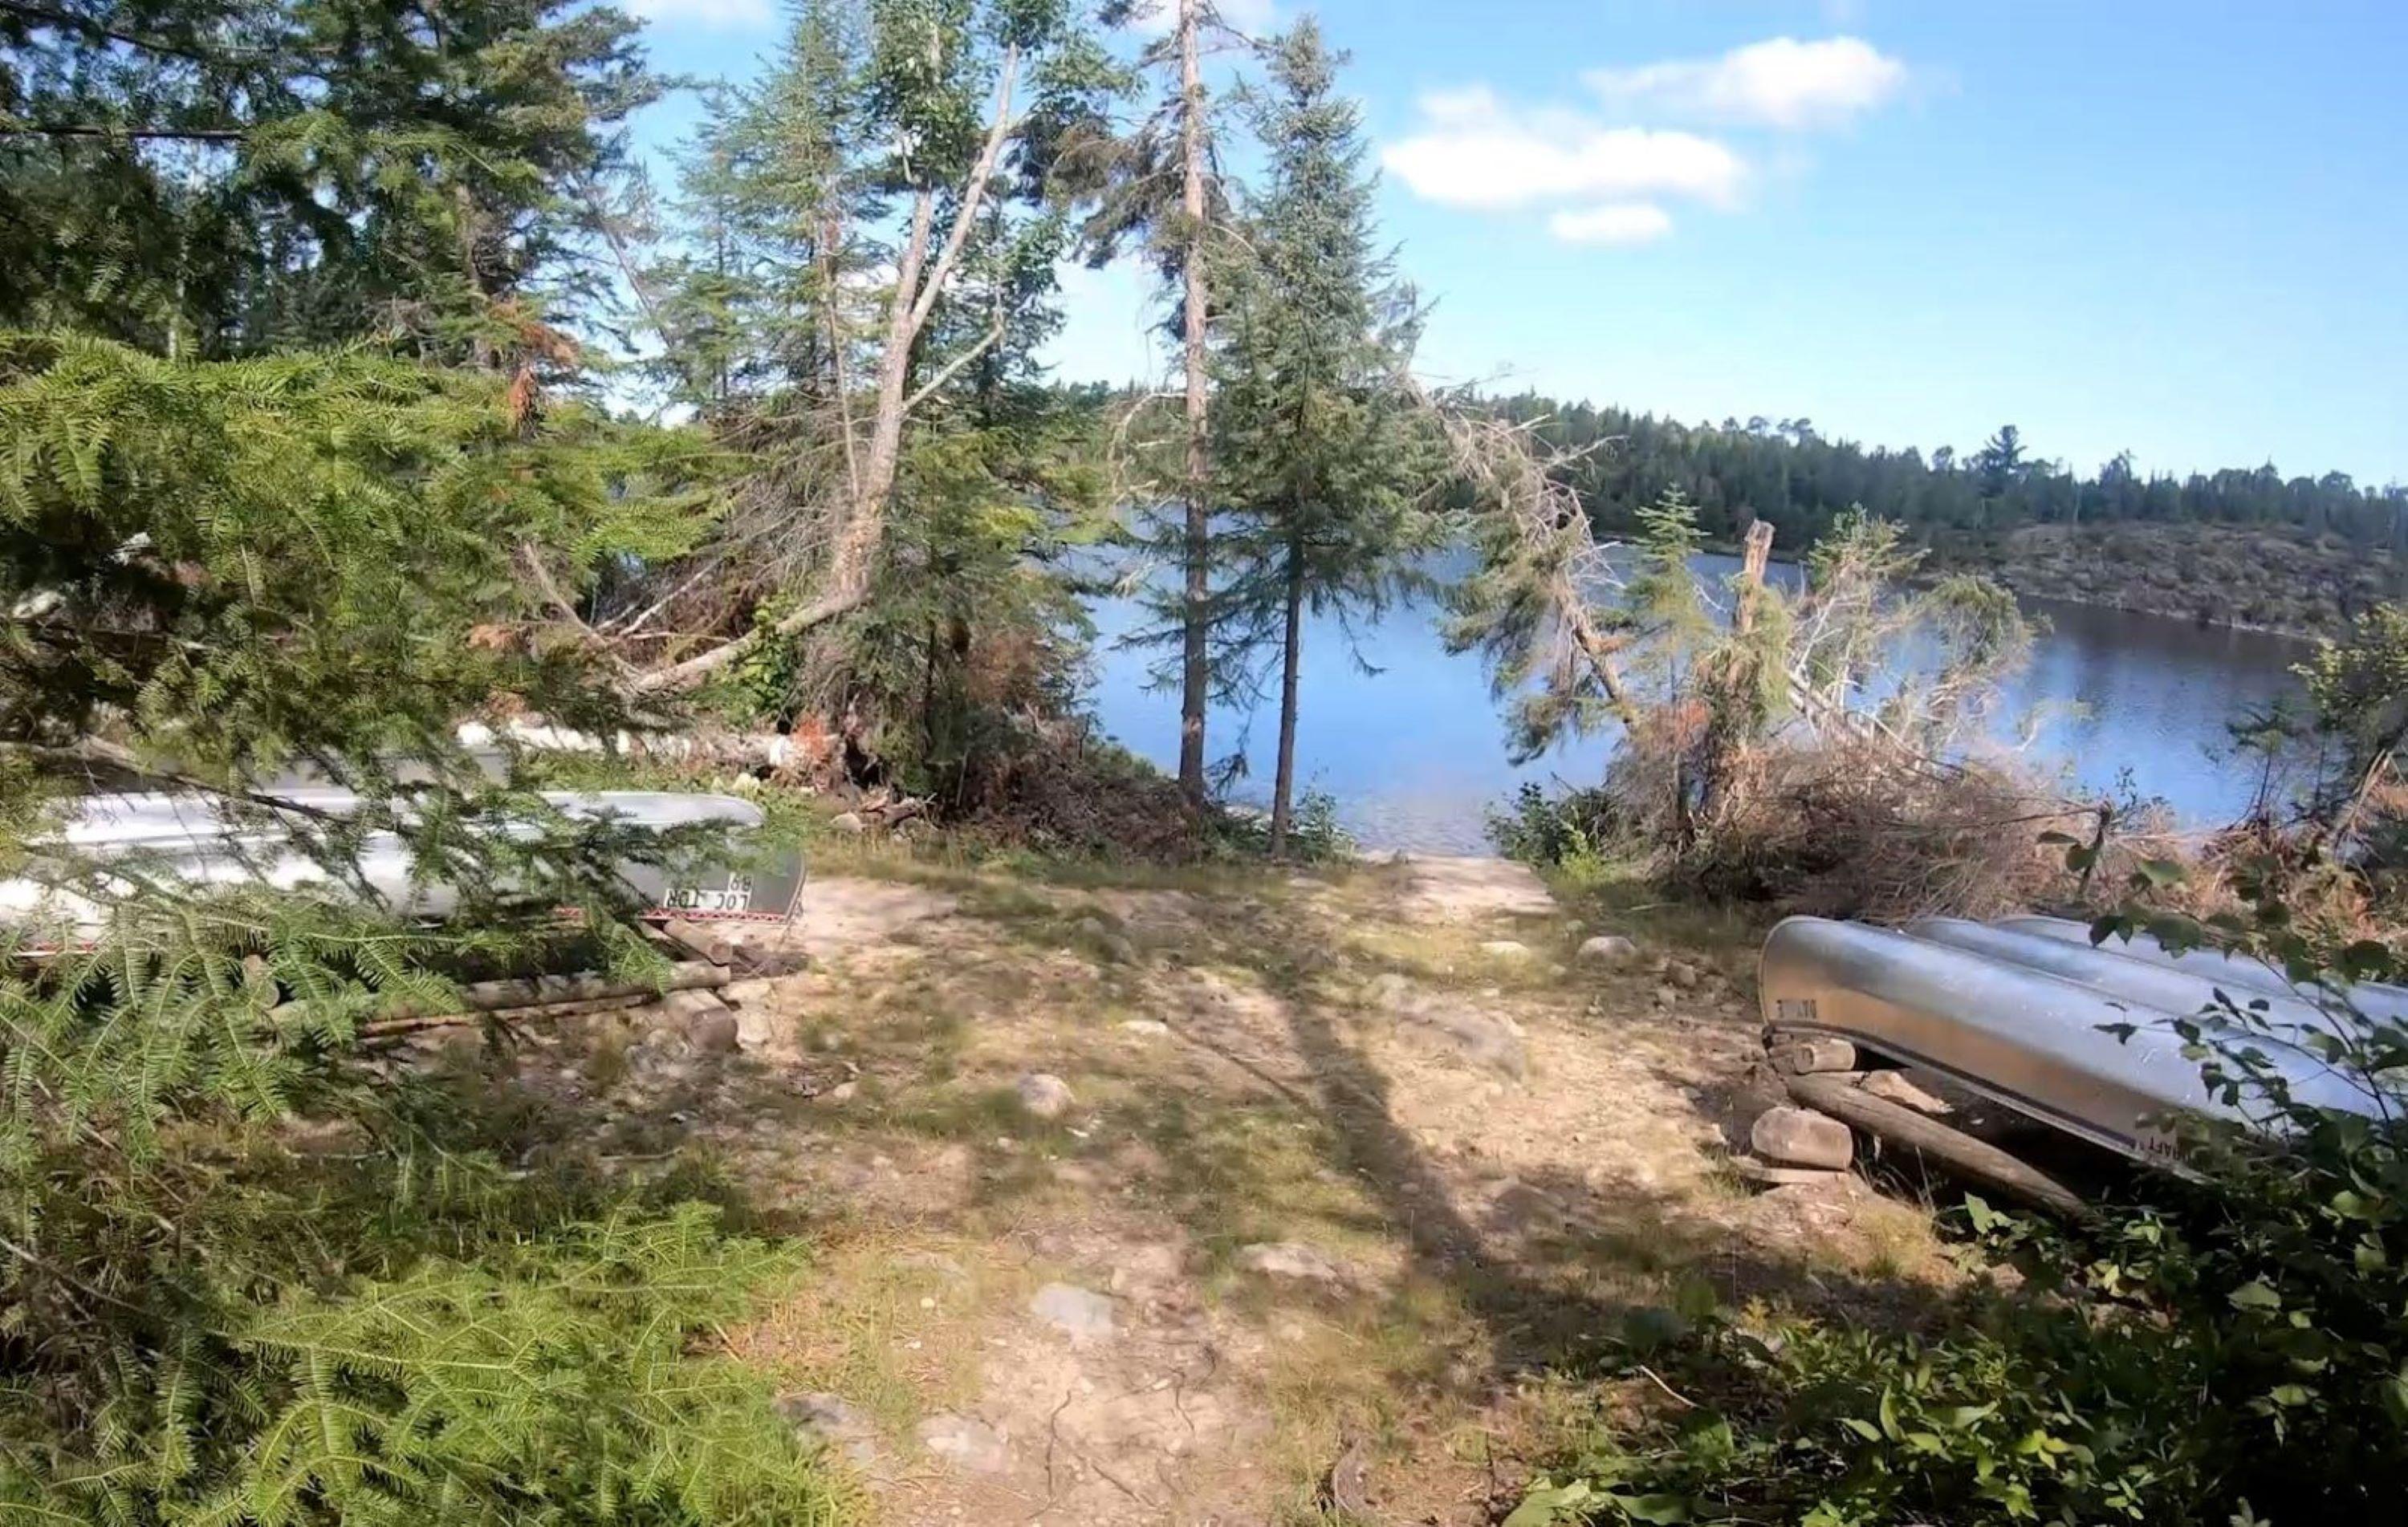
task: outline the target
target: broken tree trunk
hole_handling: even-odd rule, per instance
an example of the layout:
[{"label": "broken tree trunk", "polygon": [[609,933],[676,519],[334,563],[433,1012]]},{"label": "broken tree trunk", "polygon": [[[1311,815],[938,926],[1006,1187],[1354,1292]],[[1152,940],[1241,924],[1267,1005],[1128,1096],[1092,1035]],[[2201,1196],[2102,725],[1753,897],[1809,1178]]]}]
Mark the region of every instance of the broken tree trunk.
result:
[{"label": "broken tree trunk", "polygon": [[[896,258],[896,284],[889,297],[867,449],[843,510],[837,516],[829,562],[815,595],[781,619],[688,658],[634,676],[624,687],[638,696],[692,689],[749,653],[769,636],[791,637],[848,615],[867,601],[881,550],[899,465],[905,424],[919,405],[1002,336],[998,327],[969,346],[915,391],[909,389],[916,344],[958,269],[980,210],[991,188],[1006,141],[1015,125],[1014,89],[1021,58],[1016,46],[1004,48],[993,111],[977,160],[957,188],[952,228],[941,247],[931,250],[939,188],[924,182],[913,193],[909,224]],[[939,36],[931,32],[929,69],[940,70]]]}]

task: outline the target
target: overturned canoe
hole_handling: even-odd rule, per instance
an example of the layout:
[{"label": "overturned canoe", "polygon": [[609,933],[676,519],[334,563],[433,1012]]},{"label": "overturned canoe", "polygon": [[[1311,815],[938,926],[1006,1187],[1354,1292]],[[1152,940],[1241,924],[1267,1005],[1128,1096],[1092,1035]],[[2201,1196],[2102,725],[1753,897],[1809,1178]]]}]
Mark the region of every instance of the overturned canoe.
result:
[{"label": "overturned canoe", "polygon": [[[2145,1160],[2167,1160],[2174,1151],[2166,1119],[2183,1111],[2250,1119],[2209,1092],[2173,1025],[2186,1018],[2239,1039],[2244,1031],[2203,1012],[2215,1003],[2216,983],[2200,973],[2023,929],[1933,919],[1900,931],[1801,916],[1784,920],[1766,940],[1758,973],[1763,1017],[1770,1036],[1830,1036],[1899,1063],[1928,1069],[2025,1116],[2112,1150]],[[2358,1080],[2328,1065],[2287,1037],[2333,1023],[2324,1006],[2300,995],[2251,992],[2267,999],[2244,1038],[2263,1053],[2302,1102],[2368,1116],[2385,1112],[2385,1103]]]},{"label": "overturned canoe", "polygon": [[[47,841],[106,876],[118,872],[201,888],[251,885],[291,890],[328,884],[328,867],[299,842],[308,825],[355,815],[361,801],[346,790],[314,787],[279,791],[276,808],[235,808],[217,797],[189,792],[100,793],[81,799]],[[767,848],[756,840],[764,815],[752,803],[729,795],[674,792],[546,792],[541,799],[565,818],[647,832],[717,828],[725,850],[673,869],[631,859],[615,866],[629,893],[649,915],[701,920],[785,920],[804,878],[799,853]],[[399,915],[438,921],[457,909],[461,893],[438,876],[421,878],[409,845],[392,832],[366,834],[350,857],[353,877],[368,895]],[[0,925],[86,935],[108,922],[105,901],[27,876],[0,880]],[[492,827],[496,836],[529,838],[544,830],[537,821],[504,821]]]},{"label": "overturned canoe", "polygon": [[[2208,949],[2169,949],[2151,935],[2140,931],[2128,939],[2113,938],[2097,947],[2130,957],[2133,961],[2177,971],[2209,981],[2243,1003],[2261,995],[2302,1001],[2329,1009],[2342,1003],[2372,1018],[2408,1021],[2408,989],[2379,983],[2359,983],[2349,988],[2345,995],[2319,983],[2295,983],[2284,970],[2265,960]],[[2090,927],[2079,921],[2039,916],[2004,919],[1996,926],[2073,945],[2093,946]]]}]

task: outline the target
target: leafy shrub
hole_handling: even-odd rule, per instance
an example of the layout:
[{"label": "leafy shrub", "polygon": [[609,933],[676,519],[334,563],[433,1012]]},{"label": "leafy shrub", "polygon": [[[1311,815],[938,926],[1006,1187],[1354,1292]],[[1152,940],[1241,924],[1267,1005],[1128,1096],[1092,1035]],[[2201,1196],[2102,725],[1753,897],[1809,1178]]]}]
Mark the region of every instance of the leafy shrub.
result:
[{"label": "leafy shrub", "polygon": [[1485,835],[1502,856],[1541,868],[1559,868],[1600,862],[1606,857],[1606,846],[1617,836],[1612,805],[1602,791],[1569,791],[1552,796],[1534,782],[1524,781],[1509,804],[1488,808],[1484,817]]}]

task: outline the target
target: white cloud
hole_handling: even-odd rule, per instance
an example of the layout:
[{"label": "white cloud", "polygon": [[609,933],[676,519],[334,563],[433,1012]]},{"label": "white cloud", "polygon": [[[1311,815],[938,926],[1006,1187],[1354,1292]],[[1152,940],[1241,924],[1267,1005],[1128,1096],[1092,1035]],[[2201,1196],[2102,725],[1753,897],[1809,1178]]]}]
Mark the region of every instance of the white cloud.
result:
[{"label": "white cloud", "polygon": [[1555,237],[1569,243],[1616,246],[1641,245],[1668,235],[1674,227],[1670,214],[1658,205],[1642,203],[1609,203],[1590,207],[1557,211],[1548,221],[1548,229]]},{"label": "white cloud", "polygon": [[1836,124],[1890,100],[1906,84],[1906,64],[1856,37],[1842,36],[1812,42],[1783,36],[1736,49],[1716,58],[1664,62],[1634,67],[1592,70],[1584,78],[1609,106],[1634,110],[1652,109],[1728,122],[1796,130]]},{"label": "white cloud", "polygon": [[688,24],[711,29],[765,27],[773,21],[776,14],[773,0],[622,0],[628,11],[660,26]]},{"label": "white cloud", "polygon": [[1386,147],[1382,164],[1419,195],[1442,204],[1471,208],[1504,209],[1561,201],[1674,194],[1725,206],[1735,200],[1747,173],[1741,158],[1721,142],[1685,132],[1607,125],[1580,113],[1557,109],[1514,110],[1484,87],[1428,94],[1422,99],[1423,129]]}]

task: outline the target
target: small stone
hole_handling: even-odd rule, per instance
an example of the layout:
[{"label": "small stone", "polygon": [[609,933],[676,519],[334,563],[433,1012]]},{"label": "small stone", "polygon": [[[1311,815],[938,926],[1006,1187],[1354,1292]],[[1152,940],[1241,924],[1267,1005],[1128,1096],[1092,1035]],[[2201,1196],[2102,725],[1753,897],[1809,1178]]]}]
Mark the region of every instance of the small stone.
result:
[{"label": "small stone", "polygon": [[1527,960],[1533,952],[1527,945],[1516,940],[1507,939],[1484,941],[1480,947],[1483,953],[1493,959],[1511,961]]},{"label": "small stone", "polygon": [[1114,1302],[1110,1296],[1065,1283],[1049,1283],[1033,1295],[1028,1307],[1033,1314],[1072,1339],[1073,1345],[1112,1337],[1115,1330]]},{"label": "small stone", "polygon": [[775,991],[775,982],[764,977],[732,980],[719,990],[719,994],[724,1001],[740,1006],[749,1005],[767,1001]]},{"label": "small stone", "polygon": [[1779,1106],[1766,1111],[1752,1125],[1750,1139],[1756,1151],[1774,1163],[1835,1170],[1845,1169],[1853,1161],[1853,1135],[1847,1125],[1826,1115],[1796,1106]]},{"label": "small stone", "polygon": [[1857,1085],[1865,1092],[1927,1115],[1941,1116],[1954,1111],[1947,1102],[1907,1078],[1903,1073],[1893,1070],[1876,1070],[1867,1074]]},{"label": "small stone", "polygon": [[952,1415],[939,1415],[924,1421],[917,1430],[922,1444],[932,1454],[967,1472],[992,1477],[1009,1473],[1010,1466],[1009,1444],[996,1429],[973,1419]]},{"label": "small stone", "polygon": [[1577,958],[1581,963],[1599,965],[1609,968],[1620,968],[1634,961],[1640,952],[1635,943],[1628,937],[1617,935],[1601,935],[1587,938],[1578,948]]},{"label": "small stone", "polygon": [[1015,1092],[1023,1108],[1033,1117],[1048,1120],[1059,1119],[1072,1107],[1076,1100],[1068,1084],[1059,1077],[1045,1073],[1029,1073],[1021,1077],[1015,1084]]},{"label": "small stone", "polygon": [[876,1426],[867,1412],[836,1395],[820,1391],[799,1391],[780,1396],[775,1403],[776,1410],[792,1425],[800,1440],[839,1450],[855,1464],[866,1468],[876,1466],[880,1457]]},{"label": "small stone", "polygon": [[1240,1249],[1236,1257],[1237,1267],[1267,1277],[1335,1285],[1348,1281],[1344,1269],[1322,1252],[1299,1243],[1256,1243]]},{"label": "small stone", "polygon": [[1676,1006],[1680,999],[1680,993],[1673,986],[1667,984],[1658,987],[1655,995],[1656,1006],[1670,1007]]},{"label": "small stone", "polygon": [[818,1095],[822,1101],[839,1106],[849,1103],[858,1094],[857,1081],[848,1079],[830,1088]]},{"label": "small stone", "polygon": [[1697,967],[1685,962],[1674,961],[1668,965],[1666,975],[1671,984],[1684,990],[1693,990],[1700,984],[1701,976]]},{"label": "small stone", "polygon": [[1147,1038],[1167,1037],[1172,1032],[1168,1024],[1158,1020],[1143,1019],[1125,1020],[1117,1026],[1125,1033],[1136,1037]]},{"label": "small stone", "polygon": [[831,820],[830,825],[838,831],[852,835],[859,835],[867,832],[867,822],[858,813],[848,811],[839,814]]},{"label": "small stone", "polygon": [[748,1004],[735,1008],[738,1049],[751,1053],[792,1046],[792,1021],[767,1006],[755,1004]]}]

